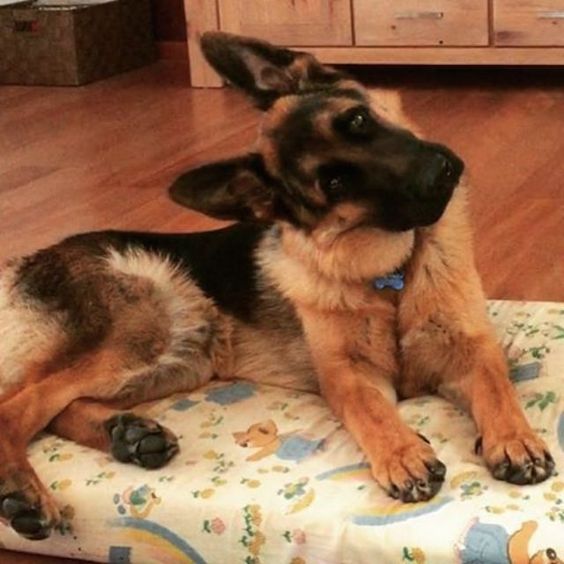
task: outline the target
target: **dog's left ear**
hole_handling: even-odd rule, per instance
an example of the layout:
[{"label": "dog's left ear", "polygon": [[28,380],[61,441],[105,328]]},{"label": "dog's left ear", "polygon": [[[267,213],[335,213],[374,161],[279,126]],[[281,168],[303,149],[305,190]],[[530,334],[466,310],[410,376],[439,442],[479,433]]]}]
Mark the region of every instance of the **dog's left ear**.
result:
[{"label": "dog's left ear", "polygon": [[310,54],[278,47],[260,40],[238,36],[223,32],[206,32],[201,39],[201,46],[205,57],[218,73],[252,97],[261,109],[268,109],[276,99],[281,96],[333,84],[345,76],[331,67],[322,65]]},{"label": "dog's left ear", "polygon": [[250,154],[245,156],[217,162],[199,167],[180,176],[169,189],[169,194],[174,201],[184,206],[218,219],[245,221],[271,221],[277,218],[278,201],[273,180],[266,173],[261,155]]}]

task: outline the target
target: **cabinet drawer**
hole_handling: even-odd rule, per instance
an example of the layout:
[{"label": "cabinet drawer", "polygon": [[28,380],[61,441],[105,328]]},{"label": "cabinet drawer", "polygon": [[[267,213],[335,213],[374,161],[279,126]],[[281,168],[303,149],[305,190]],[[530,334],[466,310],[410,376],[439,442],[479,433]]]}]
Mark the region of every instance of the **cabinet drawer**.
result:
[{"label": "cabinet drawer", "polygon": [[489,44],[488,17],[488,0],[353,0],[356,31],[356,45],[368,46],[482,46]]},{"label": "cabinet drawer", "polygon": [[220,28],[225,31],[265,39],[275,44],[301,46],[339,46],[352,45],[352,28],[350,0],[218,0]]},{"label": "cabinet drawer", "polygon": [[494,0],[494,20],[495,44],[502,46],[564,46],[564,0]]}]

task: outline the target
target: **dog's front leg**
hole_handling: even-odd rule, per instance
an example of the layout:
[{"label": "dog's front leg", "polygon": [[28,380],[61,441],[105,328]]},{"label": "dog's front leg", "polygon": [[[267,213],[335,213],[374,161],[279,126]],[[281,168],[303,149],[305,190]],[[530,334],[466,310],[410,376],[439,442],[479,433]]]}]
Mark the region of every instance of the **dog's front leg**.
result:
[{"label": "dog's front leg", "polygon": [[[405,502],[416,502],[430,499],[438,492],[446,474],[445,465],[438,459],[429,443],[402,421],[396,408],[392,379],[396,370],[393,339],[393,333],[372,328],[382,339],[378,347],[373,346],[365,335],[359,337],[358,324],[366,324],[356,317],[333,314],[320,315],[316,312],[302,312],[302,319],[322,392],[332,410],[341,420],[368,458],[374,478],[389,495]],[[365,353],[374,355],[369,359]]]},{"label": "dog's front leg", "polygon": [[437,458],[431,446],[402,421],[396,408],[389,401],[379,387],[377,382],[354,371],[343,367],[338,370],[325,369],[320,371],[320,379],[323,392],[332,409],[340,418],[366,455],[370,463],[373,476],[389,495],[405,502],[416,502],[430,499],[439,491],[446,473],[445,465]]},{"label": "dog's front leg", "polygon": [[495,341],[494,335],[484,335],[475,339],[475,349],[470,367],[466,374],[461,377],[455,376],[448,379],[439,387],[439,391],[447,397],[456,401],[471,413],[476,423],[480,437],[477,442],[477,450],[482,452],[486,463],[495,478],[519,485],[539,483],[552,475],[555,465],[546,445],[532,429],[521,408],[513,385],[509,379],[507,363],[501,348]]}]

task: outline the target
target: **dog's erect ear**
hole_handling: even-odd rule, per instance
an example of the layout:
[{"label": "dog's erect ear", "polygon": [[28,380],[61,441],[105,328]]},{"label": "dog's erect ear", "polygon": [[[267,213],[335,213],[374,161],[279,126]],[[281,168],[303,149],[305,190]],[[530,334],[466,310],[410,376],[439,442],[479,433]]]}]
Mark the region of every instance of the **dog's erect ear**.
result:
[{"label": "dog's erect ear", "polygon": [[245,221],[270,221],[276,218],[276,205],[277,199],[274,187],[274,182],[265,171],[262,157],[256,153],[202,166],[180,176],[169,189],[169,194],[174,201],[182,205],[218,219]]},{"label": "dog's erect ear", "polygon": [[218,73],[251,96],[260,108],[267,110],[278,97],[326,85],[333,84],[344,76],[333,68],[322,65],[312,55],[274,46],[261,40],[237,36],[223,32],[206,32],[201,39],[201,46],[205,57]]}]

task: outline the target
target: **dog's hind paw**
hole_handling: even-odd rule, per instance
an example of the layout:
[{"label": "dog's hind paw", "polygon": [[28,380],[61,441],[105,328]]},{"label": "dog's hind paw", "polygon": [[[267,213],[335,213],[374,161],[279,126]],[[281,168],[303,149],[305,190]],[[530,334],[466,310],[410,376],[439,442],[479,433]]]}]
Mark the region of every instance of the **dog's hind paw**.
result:
[{"label": "dog's hind paw", "polygon": [[21,536],[29,540],[42,540],[48,538],[54,525],[54,520],[51,518],[36,504],[27,499],[23,493],[19,492],[13,492],[0,498],[0,516],[7,520],[12,528]]},{"label": "dog's hind paw", "polygon": [[177,439],[173,433],[153,420],[142,418],[132,413],[121,413],[106,421],[105,427],[110,437],[110,451],[114,458],[121,462],[132,463],[147,469],[155,469],[164,466],[179,450]]}]

